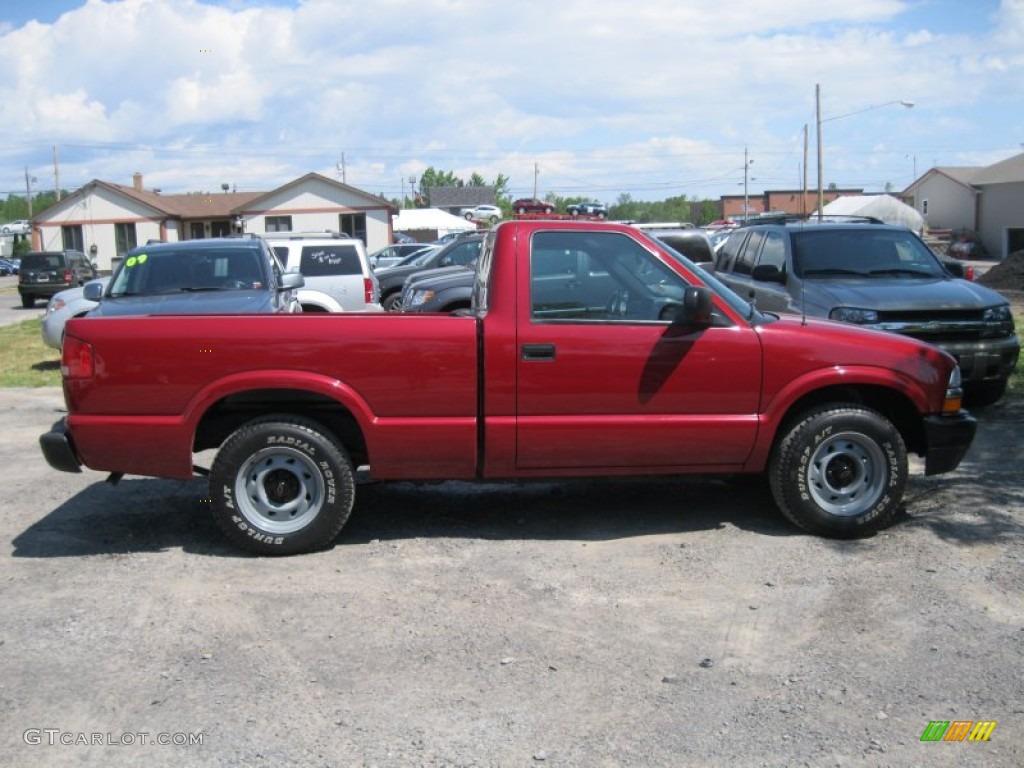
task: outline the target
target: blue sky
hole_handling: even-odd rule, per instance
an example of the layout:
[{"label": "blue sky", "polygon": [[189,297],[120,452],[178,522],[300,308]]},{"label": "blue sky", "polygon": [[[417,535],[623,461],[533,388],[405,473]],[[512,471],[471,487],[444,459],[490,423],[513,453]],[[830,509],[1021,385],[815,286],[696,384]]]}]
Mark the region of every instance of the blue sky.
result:
[{"label": "blue sky", "polygon": [[[23,192],[26,166],[39,187],[53,187],[56,146],[62,187],[74,188],[94,178],[128,184],[138,170],[148,186],[174,192],[219,189],[223,182],[245,190],[266,190],[313,170],[346,182],[396,199],[426,167],[510,178],[513,195],[532,193],[536,167],[538,191],[614,202],[623,193],[648,200],[683,194],[693,198],[742,193],[744,148],[749,153],[749,191],[800,188],[805,164],[815,187],[815,84],[821,85],[825,183],[875,192],[903,188],[933,165],[986,165],[1022,151],[1024,139],[1024,0],[859,0],[855,3],[785,0],[734,0],[726,4],[709,0],[571,0],[493,4],[472,0],[320,0],[248,2],[241,0],[0,0],[0,192]],[[808,126],[809,152],[804,156],[804,126]]]}]

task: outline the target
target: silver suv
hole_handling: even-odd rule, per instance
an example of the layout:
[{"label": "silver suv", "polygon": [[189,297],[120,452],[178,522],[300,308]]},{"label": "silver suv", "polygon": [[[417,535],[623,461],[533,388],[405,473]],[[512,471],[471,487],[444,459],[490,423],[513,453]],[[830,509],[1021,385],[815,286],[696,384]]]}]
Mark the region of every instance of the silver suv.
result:
[{"label": "silver suv", "polygon": [[277,232],[262,236],[288,271],[299,271],[303,275],[306,288],[327,294],[339,303],[343,311],[380,311],[378,281],[370,266],[365,246],[361,240],[334,232]]}]

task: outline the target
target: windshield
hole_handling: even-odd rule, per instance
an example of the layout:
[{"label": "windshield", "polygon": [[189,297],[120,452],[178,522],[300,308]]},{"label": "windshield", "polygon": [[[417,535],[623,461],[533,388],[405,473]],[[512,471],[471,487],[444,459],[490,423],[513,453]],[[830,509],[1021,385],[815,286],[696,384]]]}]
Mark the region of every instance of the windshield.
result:
[{"label": "windshield", "polygon": [[801,277],[826,278],[832,276],[854,276],[870,278],[941,278],[946,276],[943,268],[929,248],[909,230],[883,229],[866,226],[859,228],[812,231],[806,230],[793,233],[793,254],[794,272]]},{"label": "windshield", "polygon": [[113,297],[166,294],[196,291],[218,291],[264,289],[267,285],[258,250],[251,248],[224,247],[220,248],[184,248],[164,249],[150,253],[143,249],[128,254],[113,280],[108,295]]}]

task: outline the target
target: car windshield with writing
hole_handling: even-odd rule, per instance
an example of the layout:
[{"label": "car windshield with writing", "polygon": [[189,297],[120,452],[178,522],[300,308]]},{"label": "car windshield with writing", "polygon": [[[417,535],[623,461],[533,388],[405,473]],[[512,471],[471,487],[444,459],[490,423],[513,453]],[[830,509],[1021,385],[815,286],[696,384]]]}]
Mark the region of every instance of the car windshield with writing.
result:
[{"label": "car windshield with writing", "polygon": [[229,246],[215,249],[206,248],[192,252],[185,250],[166,253],[140,253],[129,255],[115,277],[108,293],[110,297],[155,295],[184,292],[219,291],[263,289],[267,284],[257,252],[251,248],[233,248]]}]

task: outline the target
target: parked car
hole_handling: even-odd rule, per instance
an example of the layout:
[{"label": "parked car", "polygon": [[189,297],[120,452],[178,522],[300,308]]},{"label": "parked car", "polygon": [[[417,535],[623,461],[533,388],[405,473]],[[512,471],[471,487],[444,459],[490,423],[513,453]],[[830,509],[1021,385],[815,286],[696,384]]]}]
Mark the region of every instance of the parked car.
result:
[{"label": "parked car", "polygon": [[495,223],[503,217],[503,213],[499,207],[494,205],[481,204],[470,208],[462,208],[461,215],[468,220],[481,221],[486,221]]},{"label": "parked car", "polygon": [[448,232],[434,240],[431,244],[439,246],[444,246],[464,236],[475,234],[479,231],[471,228],[470,229],[460,230]]},{"label": "parked car", "polygon": [[54,295],[49,301],[41,325],[41,333],[44,344],[60,351],[63,341],[65,324],[69,318],[83,317],[98,305],[98,301],[84,298],[85,286],[95,283],[100,286],[101,291],[111,281],[108,275],[89,282],[82,286],[78,286],[64,290]]},{"label": "parked car", "polygon": [[69,249],[60,251],[34,251],[26,253],[22,258],[19,274],[18,288],[23,308],[32,308],[38,298],[48,298],[67,288],[81,285],[97,277],[96,269],[84,252]]},{"label": "parked car", "polygon": [[0,276],[17,275],[20,268],[14,262],[7,259],[0,259]]},{"label": "parked car", "polygon": [[0,227],[0,232],[7,234],[28,234],[31,230],[31,223],[27,220],[17,220],[12,222],[5,224]]},{"label": "parked car", "polygon": [[334,299],[344,311],[379,311],[379,293],[377,277],[372,269],[363,241],[340,233],[310,232],[272,233],[264,237],[287,271],[299,271],[303,275],[307,289],[318,291]]},{"label": "parked car", "polygon": [[384,268],[396,265],[409,256],[431,247],[429,243],[414,242],[394,244],[378,250],[368,256],[370,265],[375,271]]},{"label": "parked car", "polygon": [[512,209],[516,214],[537,213],[542,213],[549,214],[554,212],[554,207],[552,203],[534,198],[520,198],[512,202]]},{"label": "parked car", "polygon": [[735,230],[717,253],[715,267],[719,279],[742,296],[749,297],[761,311],[803,313],[903,334],[940,346],[959,361],[967,403],[977,406],[989,405],[1002,397],[1018,358],[1020,347],[1008,301],[992,289],[952,276],[922,240],[905,227],[867,223],[817,223],[812,220],[747,226]]},{"label": "parked car", "polygon": [[696,263],[706,264],[714,261],[714,252],[709,237],[702,229],[677,227],[675,228],[643,229],[645,233],[659,240]]},{"label": "parked car", "polygon": [[430,253],[422,260],[417,259],[411,264],[382,271],[379,275],[382,308],[388,311],[398,310],[405,281],[410,275],[428,269],[458,265],[464,266],[475,260],[479,254],[485,233],[477,233],[460,237],[444,247]]},{"label": "parked car", "polygon": [[566,208],[567,213],[574,216],[580,215],[593,216],[603,220],[608,214],[607,208],[603,203],[589,202],[570,203]]},{"label": "parked car", "polygon": [[467,265],[458,265],[424,270],[408,277],[404,284],[400,300],[395,308],[403,312],[450,312],[470,308],[472,304],[472,294],[478,259]]},{"label": "parked car", "polygon": [[392,240],[394,244],[406,243],[413,243],[417,242],[413,237],[405,233],[398,231],[394,231],[392,236]]},{"label": "parked car", "polygon": [[88,317],[107,317],[124,315],[173,314],[189,315],[200,314],[295,313],[302,311],[296,291],[304,286],[303,276],[297,272],[285,272],[267,243],[258,237],[246,238],[217,238],[148,244],[129,250],[105,288],[94,281],[84,287],[83,298],[100,303],[88,313]]}]

